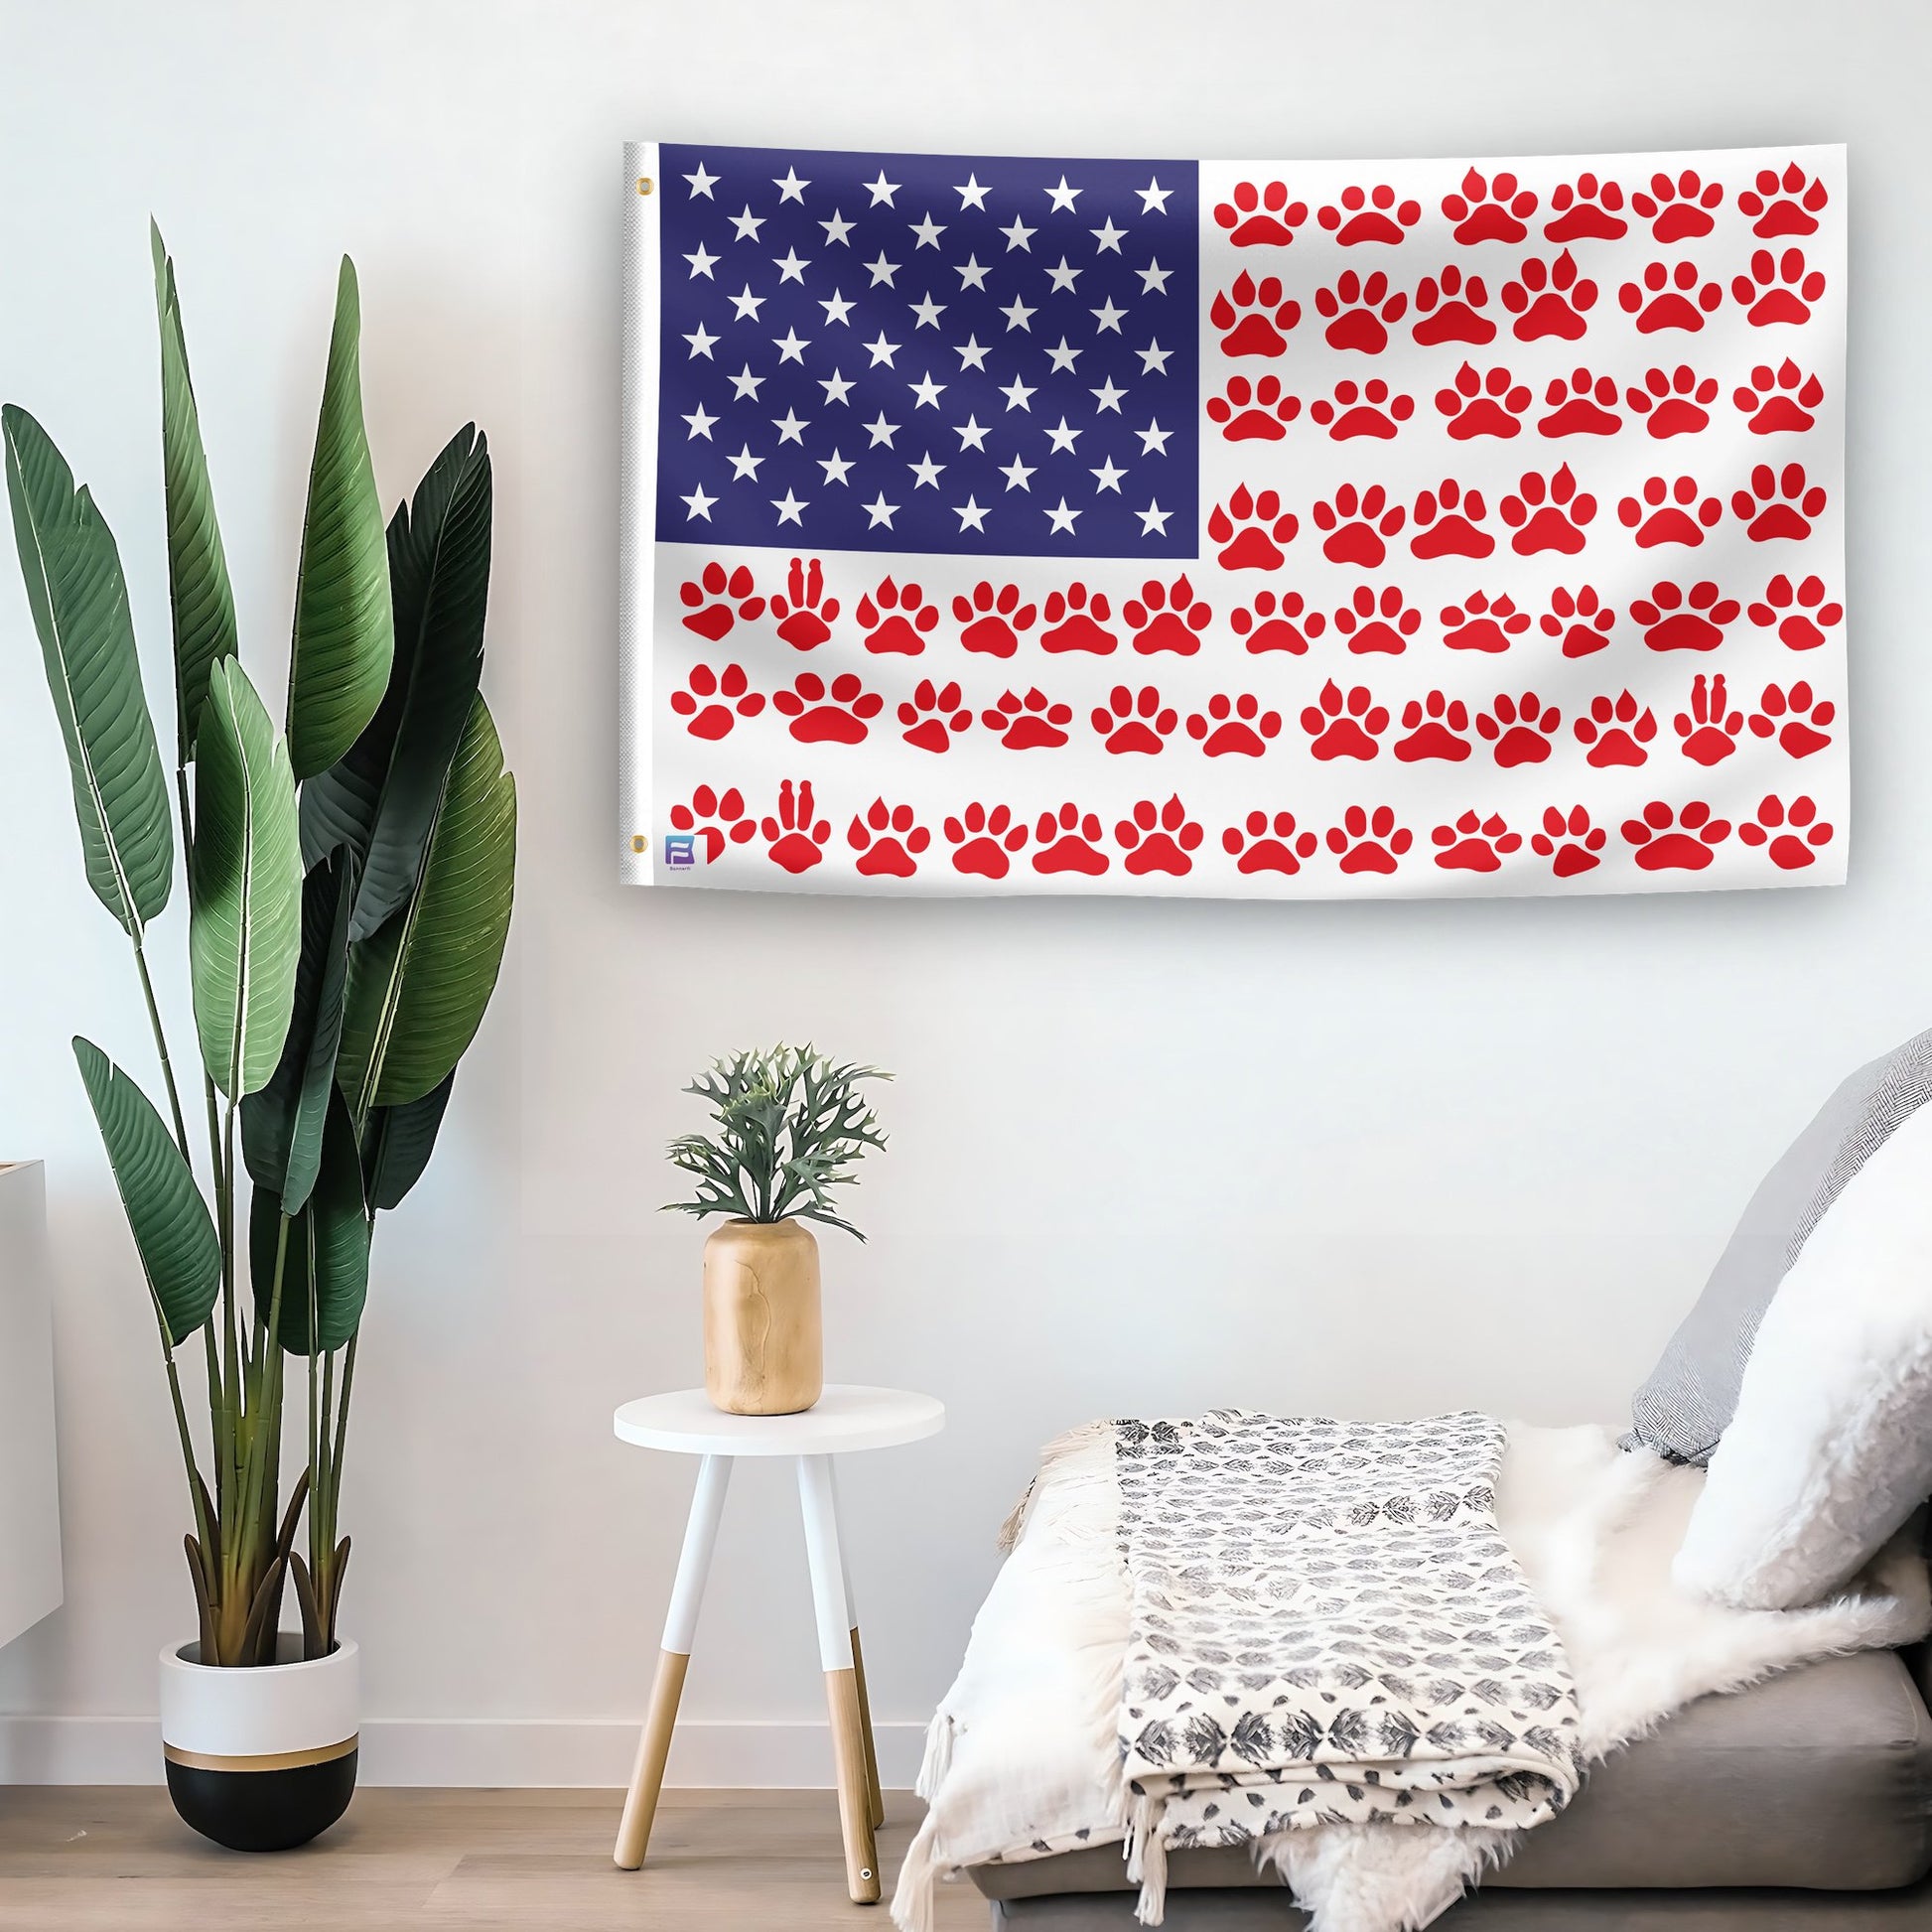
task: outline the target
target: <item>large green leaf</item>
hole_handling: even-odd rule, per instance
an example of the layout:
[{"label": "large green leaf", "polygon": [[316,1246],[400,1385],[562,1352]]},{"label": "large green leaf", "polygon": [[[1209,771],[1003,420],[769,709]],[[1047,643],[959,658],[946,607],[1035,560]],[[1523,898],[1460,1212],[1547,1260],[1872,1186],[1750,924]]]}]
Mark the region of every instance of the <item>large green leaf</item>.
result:
[{"label": "large green leaf", "polygon": [[341,850],[311,869],[303,883],[301,936],[292,1013],[282,1054],[271,1080],[242,1103],[243,1154],[252,1179],[279,1192],[289,1212],[298,1212],[308,1199],[319,1170],[329,1097],[333,1093],[346,975],[349,915],[353,895],[353,855]]},{"label": "large green leaf", "polygon": [[310,483],[298,579],[289,692],[288,737],[294,771],[303,779],[325,770],[350,749],[377,709],[389,677],[394,644],[384,531],[363,422],[359,373],[359,303],[354,268],[344,258]]},{"label": "large green leaf", "polygon": [[163,454],[170,589],[176,670],[179,759],[184,764],[193,758],[212,664],[237,652],[235,613],[190,373],[173,268],[157,225],[150,223],[161,349]]},{"label": "large green leaf", "polygon": [[302,884],[296,801],[287,752],[237,658],[214,664],[199,740],[196,786],[196,831],[192,857],[190,946],[195,1010],[204,1063],[220,1091],[235,1100],[263,1088],[275,1071],[289,1028],[301,941]]},{"label": "large green leaf", "polygon": [[[369,1233],[353,1128],[339,1092],[333,1099],[323,1140],[319,1176],[307,1205],[291,1218],[283,1258],[278,1341],[289,1352],[303,1354],[342,1347],[355,1332],[367,1294]],[[273,1188],[257,1185],[252,1194],[250,1217],[250,1274],[258,1314],[266,1323],[271,1306],[283,1202]]]},{"label": "large green leaf", "polygon": [[401,1105],[374,1109],[363,1138],[364,1184],[371,1210],[389,1210],[397,1206],[422,1175],[431,1157],[455,1080],[454,1069],[439,1085],[421,1098]]},{"label": "large green leaf", "polygon": [[414,886],[446,777],[477,692],[481,672],[490,560],[491,475],[486,442],[470,424],[447,445],[419,485],[413,504],[398,507],[387,534],[396,651],[387,690],[373,720],[341,761],[303,786],[302,821],[305,858],[310,863],[339,843],[348,844],[363,860],[350,936],[367,938],[399,908]]},{"label": "large green leaf", "polygon": [[100,1131],[155,1306],[171,1346],[178,1345],[204,1324],[218,1295],[222,1257],[214,1226],[190,1169],[171,1134],[139,1086],[92,1043],[76,1035],[72,1046]]},{"label": "large green leaf", "polygon": [[8,488],[21,569],[69,764],[72,794],[90,888],[134,939],[165,906],[172,887],[174,852],[168,791],[142,684],[125,584],[114,538],[85,488],[75,491],[71,472],[37,420],[10,404],[0,411]]},{"label": "large green leaf", "polygon": [[477,1032],[500,967],[513,896],[516,803],[513,777],[502,766],[502,749],[485,703],[479,695],[459,747],[412,898],[377,934],[352,948],[339,1079],[357,1119],[365,1121],[373,1106],[403,1104],[428,1094],[452,1072]]}]

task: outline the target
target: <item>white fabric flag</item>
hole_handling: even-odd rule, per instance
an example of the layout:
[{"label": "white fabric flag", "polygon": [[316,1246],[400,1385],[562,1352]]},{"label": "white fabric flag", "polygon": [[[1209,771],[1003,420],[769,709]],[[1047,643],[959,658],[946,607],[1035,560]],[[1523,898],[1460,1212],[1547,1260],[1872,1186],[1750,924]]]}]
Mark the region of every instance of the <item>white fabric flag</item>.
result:
[{"label": "white fabric flag", "polygon": [[624,877],[640,883],[839,892],[1158,894],[1293,897],[1607,892],[1842,883],[1848,844],[1843,451],[1846,268],[1845,151],[1832,147],[1496,160],[1237,163],[905,155],[640,144],[628,149],[620,820]]}]

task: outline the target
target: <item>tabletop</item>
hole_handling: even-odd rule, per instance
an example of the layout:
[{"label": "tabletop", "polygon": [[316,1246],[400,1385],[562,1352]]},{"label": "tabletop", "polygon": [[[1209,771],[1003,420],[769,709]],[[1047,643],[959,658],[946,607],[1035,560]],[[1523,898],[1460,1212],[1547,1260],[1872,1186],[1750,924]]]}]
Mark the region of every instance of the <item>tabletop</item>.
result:
[{"label": "tabletop", "polygon": [[914,1392],[859,1385],[828,1384],[812,1409],[794,1414],[770,1416],[735,1416],[715,1409],[702,1387],[646,1396],[621,1405],[614,1414],[614,1433],[623,1442],[676,1452],[736,1456],[786,1456],[830,1454],[900,1446],[936,1435],[944,1427],[945,1407],[934,1397]]}]

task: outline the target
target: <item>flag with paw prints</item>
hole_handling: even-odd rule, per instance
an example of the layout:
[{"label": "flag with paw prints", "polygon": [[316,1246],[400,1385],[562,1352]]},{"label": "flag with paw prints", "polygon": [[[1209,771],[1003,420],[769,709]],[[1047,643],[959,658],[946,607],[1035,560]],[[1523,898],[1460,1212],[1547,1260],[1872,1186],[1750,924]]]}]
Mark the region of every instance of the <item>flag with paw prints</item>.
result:
[{"label": "flag with paw prints", "polygon": [[1741,888],[1842,882],[1849,838],[1843,441],[1847,255],[1845,152],[1836,146],[1514,159],[1324,163],[887,154],[663,144],[628,149],[621,726],[622,867],[634,882],[759,890],[1317,897]]}]

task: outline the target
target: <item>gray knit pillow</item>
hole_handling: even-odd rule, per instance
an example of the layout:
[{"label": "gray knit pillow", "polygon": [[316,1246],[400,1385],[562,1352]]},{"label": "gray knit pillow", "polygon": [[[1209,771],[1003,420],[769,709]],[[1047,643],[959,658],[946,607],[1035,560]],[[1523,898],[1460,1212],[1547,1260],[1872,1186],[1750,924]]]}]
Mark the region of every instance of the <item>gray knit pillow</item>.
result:
[{"label": "gray knit pillow", "polygon": [[1633,1430],[1624,1440],[1624,1448],[1647,1447],[1675,1460],[1707,1463],[1734,1413],[1743,1372],[1764,1311],[1807,1241],[1850,1180],[1887,1138],[1932,1095],[1932,1029],[1849,1076],[1760,1183],[1698,1302],[1670,1340],[1659,1363],[1633,1399]]}]

